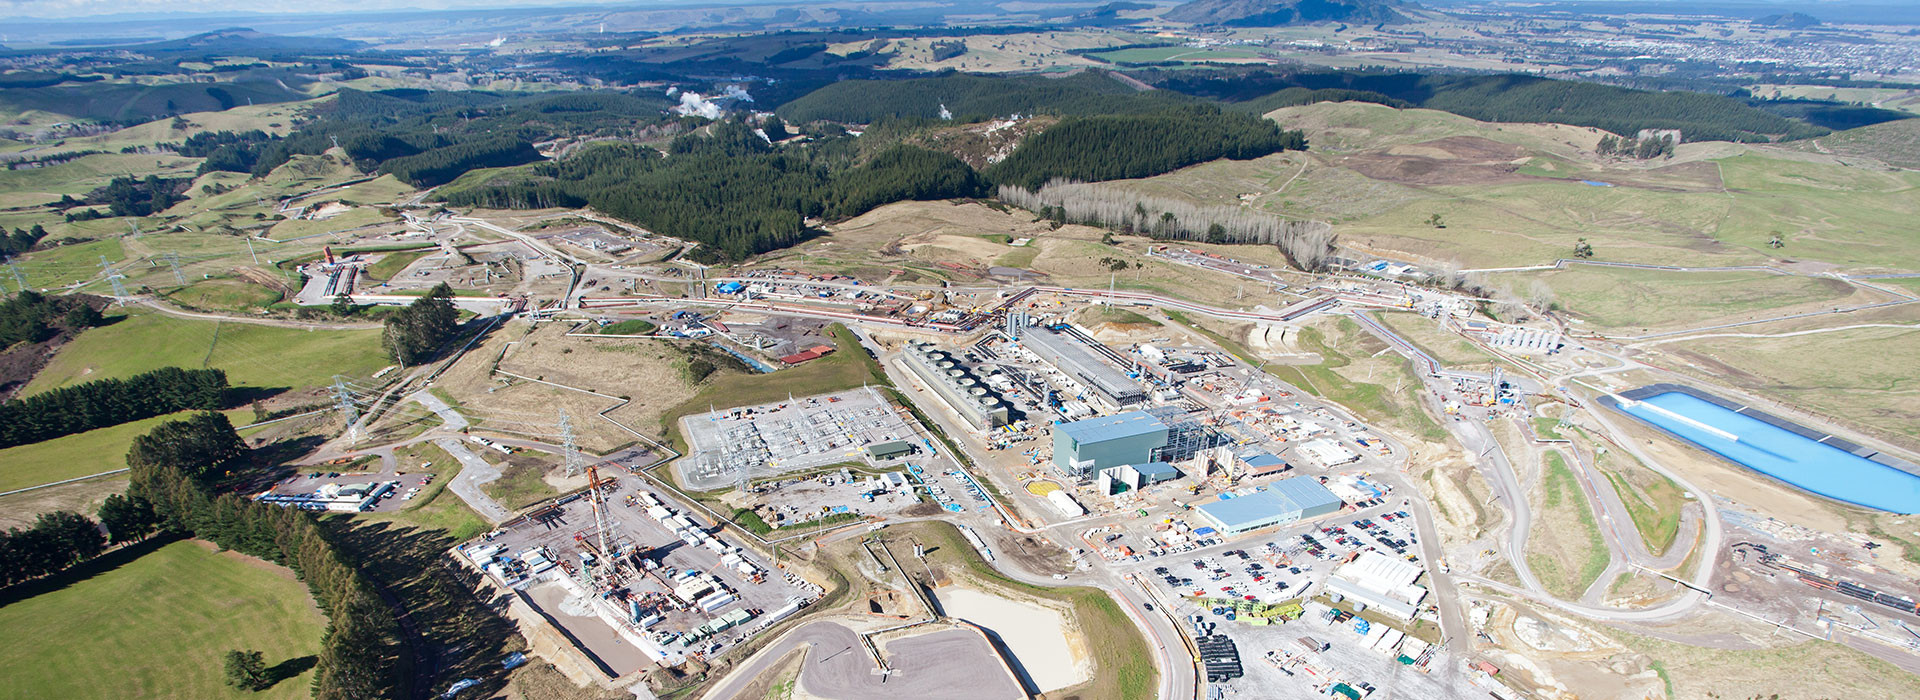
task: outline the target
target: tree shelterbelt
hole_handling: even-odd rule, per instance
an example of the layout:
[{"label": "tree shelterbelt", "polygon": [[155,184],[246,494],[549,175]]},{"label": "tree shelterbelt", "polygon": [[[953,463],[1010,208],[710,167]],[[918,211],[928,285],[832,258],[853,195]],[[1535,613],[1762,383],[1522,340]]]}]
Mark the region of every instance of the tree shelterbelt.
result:
[{"label": "tree shelterbelt", "polygon": [[202,480],[223,475],[222,470],[235,465],[247,454],[247,447],[225,415],[214,411],[202,411],[183,421],[169,421],[158,426],[148,433],[135,439],[127,456],[129,467],[171,467],[183,470]]},{"label": "tree shelterbelt", "polygon": [[452,336],[458,321],[458,313],[452,303],[453,291],[447,284],[441,283],[433,288],[425,295],[400,311],[387,315],[383,336],[383,345],[396,362],[408,366],[415,365],[430,359],[442,344]]},{"label": "tree shelterbelt", "polygon": [[223,407],[228,386],[224,371],[217,369],[190,370],[170,366],[124,379],[105,379],[57,389],[0,405],[0,448],[31,443],[118,424],[186,410],[216,410]]},{"label": "tree shelterbelt", "polygon": [[95,522],[81,515],[66,511],[58,511],[39,515],[33,526],[25,529],[10,529],[0,534],[0,588],[55,573],[98,555],[105,549],[106,539]]}]

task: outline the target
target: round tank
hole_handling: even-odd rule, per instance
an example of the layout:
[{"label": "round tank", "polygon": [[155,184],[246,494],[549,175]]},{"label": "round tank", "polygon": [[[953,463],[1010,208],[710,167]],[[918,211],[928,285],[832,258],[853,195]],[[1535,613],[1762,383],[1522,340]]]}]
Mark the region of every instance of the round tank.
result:
[{"label": "round tank", "polygon": [[950,377],[956,378],[961,377],[966,373],[962,370],[958,369],[948,369],[945,373]]},{"label": "round tank", "polygon": [[977,397],[985,397],[988,393],[986,389],[977,386],[970,389],[969,393]]}]

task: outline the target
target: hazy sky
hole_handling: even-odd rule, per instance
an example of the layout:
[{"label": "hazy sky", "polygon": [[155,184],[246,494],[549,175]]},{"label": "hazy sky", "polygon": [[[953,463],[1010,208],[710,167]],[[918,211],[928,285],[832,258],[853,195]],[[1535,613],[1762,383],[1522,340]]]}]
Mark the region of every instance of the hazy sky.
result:
[{"label": "hazy sky", "polygon": [[220,13],[243,12],[280,14],[371,10],[375,11],[501,8],[549,5],[581,6],[598,5],[664,5],[687,4],[693,0],[482,0],[301,0],[297,2],[286,0],[0,0],[0,16],[59,18],[138,13]]}]

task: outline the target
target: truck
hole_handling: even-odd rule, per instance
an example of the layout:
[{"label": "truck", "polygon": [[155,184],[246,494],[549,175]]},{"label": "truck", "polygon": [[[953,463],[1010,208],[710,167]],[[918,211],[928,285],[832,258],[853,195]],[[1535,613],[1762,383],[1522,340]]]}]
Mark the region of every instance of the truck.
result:
[{"label": "truck", "polygon": [[1313,652],[1322,652],[1328,649],[1329,645],[1311,636],[1300,636],[1297,640],[1302,646]]}]

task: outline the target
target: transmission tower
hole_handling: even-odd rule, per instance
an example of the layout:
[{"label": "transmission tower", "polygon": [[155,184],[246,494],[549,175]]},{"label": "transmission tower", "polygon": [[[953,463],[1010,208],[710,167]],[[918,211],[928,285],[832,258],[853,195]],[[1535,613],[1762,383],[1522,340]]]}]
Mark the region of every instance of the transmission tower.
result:
[{"label": "transmission tower", "polygon": [[187,283],[179,265],[179,258],[177,252],[169,252],[167,255],[167,261],[178,284],[184,287]]},{"label": "transmission tower", "polygon": [[105,255],[100,255],[100,265],[105,273],[111,285],[113,293],[118,304],[124,306],[127,292],[123,282],[124,276],[112,267]]},{"label": "transmission tower", "polygon": [[27,282],[23,273],[9,257],[6,263],[18,287],[19,291],[24,293],[28,288]]},{"label": "transmission tower", "polygon": [[566,476],[571,477],[581,473],[583,466],[583,461],[578,448],[573,427],[567,412],[562,407],[559,411],[559,426],[561,430],[564,448],[565,470]]},{"label": "transmission tower", "polygon": [[357,410],[351,393],[347,388],[343,377],[336,374],[332,388],[339,409],[346,418],[349,443],[358,442],[360,438],[359,431]]}]

